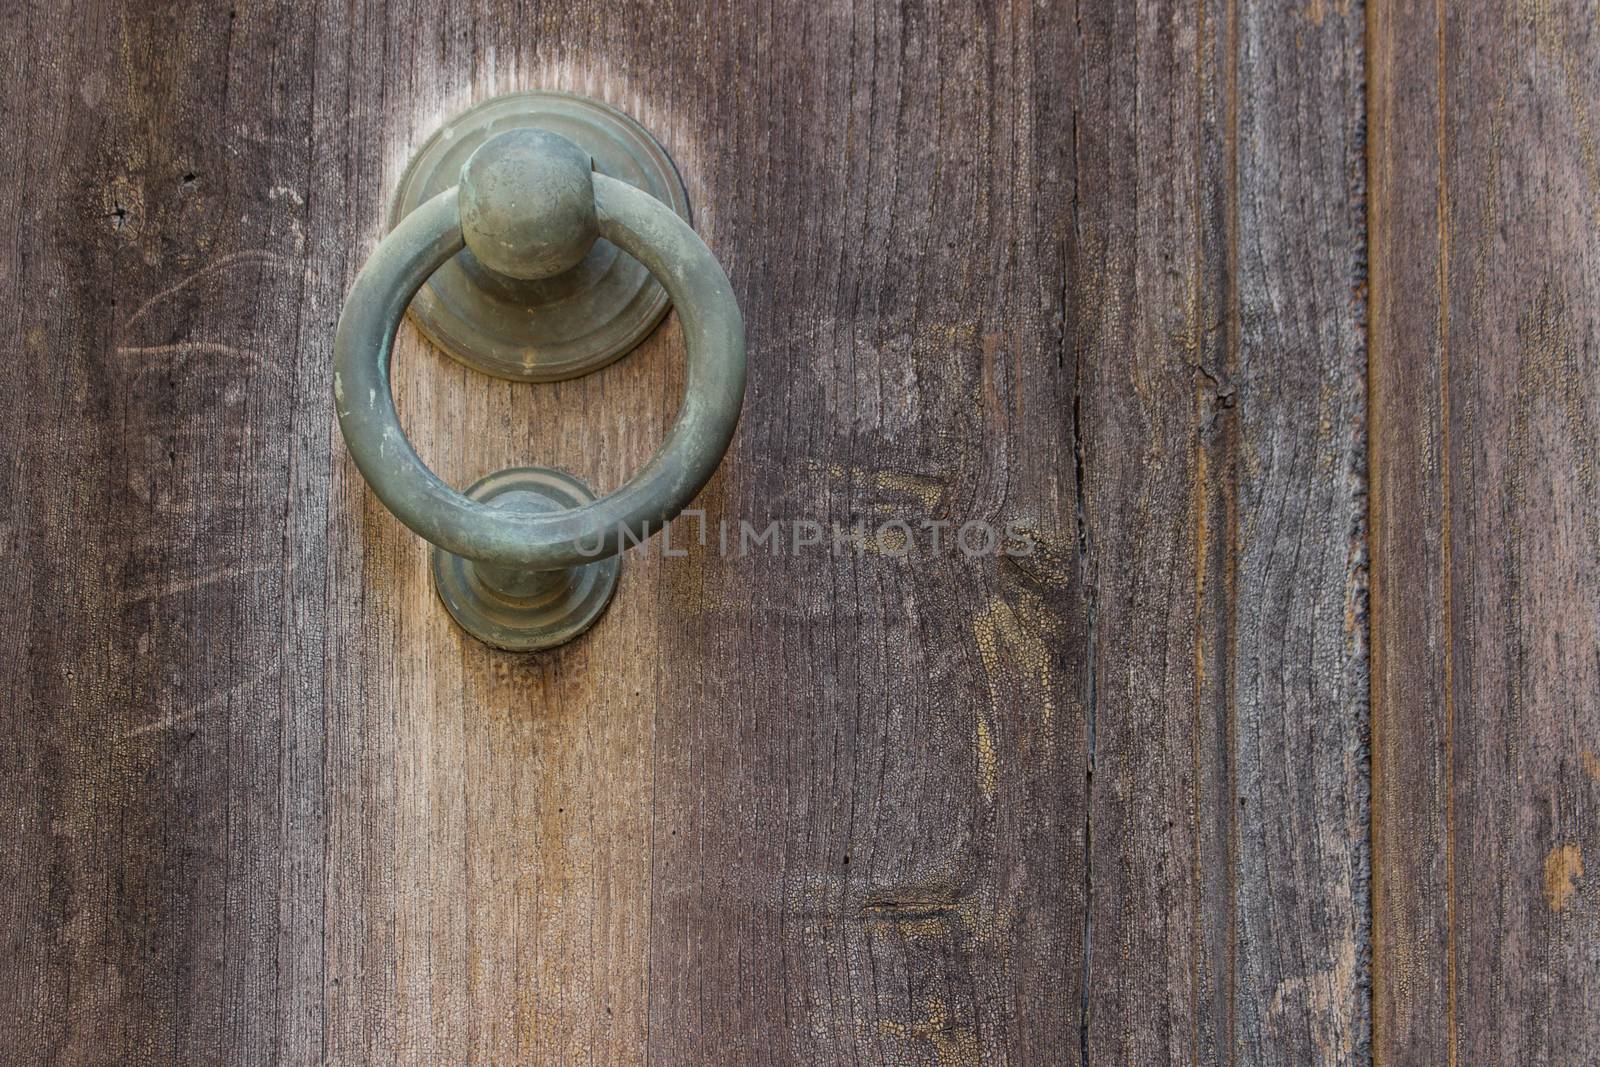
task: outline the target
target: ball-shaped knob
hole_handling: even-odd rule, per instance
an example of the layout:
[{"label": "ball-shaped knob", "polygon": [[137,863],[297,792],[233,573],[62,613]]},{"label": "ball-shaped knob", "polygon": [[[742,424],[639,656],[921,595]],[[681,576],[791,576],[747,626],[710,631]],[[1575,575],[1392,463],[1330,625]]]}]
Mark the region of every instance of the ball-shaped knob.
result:
[{"label": "ball-shaped knob", "polygon": [[460,216],[466,246],[483,265],[498,273],[525,280],[550,278],[572,268],[582,261],[599,236],[589,154],[570,140],[545,129],[523,128],[496,134],[480,146],[468,159],[462,170],[459,191]]}]

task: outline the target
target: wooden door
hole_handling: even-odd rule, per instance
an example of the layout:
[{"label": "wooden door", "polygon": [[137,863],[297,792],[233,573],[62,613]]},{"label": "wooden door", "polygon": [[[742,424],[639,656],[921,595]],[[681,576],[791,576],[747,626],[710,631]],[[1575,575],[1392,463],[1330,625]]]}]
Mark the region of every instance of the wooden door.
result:
[{"label": "wooden door", "polygon": [[[0,1061],[19,1063],[1176,1064],[1579,1062],[1600,1042],[1597,782],[1595,454],[1599,195],[1594,136],[1600,24],[1579,1],[1407,9],[1390,3],[634,2],[15,2],[3,11],[0,475],[3,887]],[[751,379],[739,437],[699,503],[712,519],[913,526],[914,551],[868,537],[842,551],[631,553],[615,603],[587,637],[550,654],[501,654],[462,636],[433,597],[426,547],[367,490],[334,427],[332,331],[408,156],[446,118],[500,91],[576,89],[634,114],[664,142],[686,177],[698,230],[729,272],[747,320]],[[552,464],[610,490],[649,457],[683,390],[681,335],[671,318],[640,350],[596,375],[557,385],[511,385],[467,371],[403,328],[393,379],[408,434],[453,485],[514,463]],[[924,520],[1014,527],[1037,549],[1017,558],[930,550]]]}]

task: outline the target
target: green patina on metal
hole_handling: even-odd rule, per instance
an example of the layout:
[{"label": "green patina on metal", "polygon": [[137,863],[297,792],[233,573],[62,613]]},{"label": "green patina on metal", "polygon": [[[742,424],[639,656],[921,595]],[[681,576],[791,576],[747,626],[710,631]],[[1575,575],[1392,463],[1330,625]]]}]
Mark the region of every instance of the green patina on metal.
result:
[{"label": "green patina on metal", "polygon": [[[485,373],[512,380],[551,381],[580,376],[613,362],[644,340],[671,304],[663,287],[634,259],[603,238],[589,246],[567,270],[535,278],[507,273],[469,250],[441,267],[423,287],[410,307],[411,318],[427,337],[453,357]],[[606,104],[575,94],[537,90],[503,95],[480,103],[441,128],[420,148],[401,178],[391,213],[391,228],[436,195],[457,184],[465,161],[490,138],[516,129],[540,129],[556,133],[586,152],[596,171],[645,191],[688,221],[691,215],[683,181],[663,147],[636,121]]]},{"label": "green patina on metal", "polygon": [[[466,160],[459,187],[453,185],[410,212],[378,246],[355,280],[334,339],[336,409],[349,452],[376,494],[403,523],[435,545],[435,582],[447,607],[463,628],[498,648],[549,648],[579,634],[599,616],[616,585],[618,552],[657,533],[689,504],[714,473],[735,432],[743,400],[746,366],[742,317],[726,275],[710,251],[678,213],[646,193],[583,166],[584,149],[549,132],[518,129],[490,138]],[[535,279],[584,259],[597,236],[627,253],[660,282],[678,311],[687,354],[686,390],[676,421],[654,457],[622,488],[597,500],[577,478],[543,468],[515,468],[484,478],[463,495],[441,481],[419,458],[399,424],[387,371],[398,326],[416,292],[469,244],[504,271]]]},{"label": "green patina on metal", "polygon": [[[433,575],[439,597],[458,624],[487,644],[509,650],[535,650],[562,644],[587,630],[601,615],[615,591],[620,569],[620,557],[614,555],[587,565],[543,571],[476,563],[435,546],[432,551]],[[483,504],[535,513],[550,513],[591,503],[595,497],[584,484],[571,475],[546,468],[511,468],[484,477],[466,491],[467,498]]]}]

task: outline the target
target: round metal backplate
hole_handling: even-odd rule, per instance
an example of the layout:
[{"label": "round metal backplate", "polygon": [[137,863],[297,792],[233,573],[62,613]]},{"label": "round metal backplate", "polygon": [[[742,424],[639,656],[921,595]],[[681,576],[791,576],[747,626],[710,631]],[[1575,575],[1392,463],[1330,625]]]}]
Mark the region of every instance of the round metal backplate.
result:
[{"label": "round metal backplate", "polygon": [[[664,315],[671,301],[643,265],[602,238],[579,265],[556,278],[527,282],[490,272],[466,249],[438,270],[409,306],[411,319],[430,340],[461,362],[496,377],[525,381],[556,381],[586,374],[619,359],[647,336]],[[630,117],[604,103],[574,94],[551,91],[526,91],[498,96],[475,106],[437,131],[413,158],[402,177],[391,213],[391,228],[419,205],[458,182],[463,164],[476,148],[494,134],[521,127],[543,127],[565,136],[590,153],[597,171],[648,192],[688,221],[690,213],[686,189],[670,157],[650,133]]]},{"label": "round metal backplate", "polygon": [[[620,558],[616,556],[548,575],[550,579],[526,595],[513,595],[485,583],[481,565],[434,547],[432,557],[436,590],[445,607],[463,629],[488,645],[514,651],[530,651],[552,647],[570,641],[593,625],[609,603],[619,578]],[[484,477],[468,489],[465,495],[474,501],[545,510],[567,510],[592,501],[595,497],[582,482],[570,475],[545,467],[510,468]]]}]

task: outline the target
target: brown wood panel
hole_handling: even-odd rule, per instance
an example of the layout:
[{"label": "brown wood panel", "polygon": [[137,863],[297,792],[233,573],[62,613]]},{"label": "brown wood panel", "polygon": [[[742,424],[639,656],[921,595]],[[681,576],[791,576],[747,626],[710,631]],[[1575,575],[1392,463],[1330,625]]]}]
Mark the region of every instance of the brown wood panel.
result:
[{"label": "brown wood panel", "polygon": [[706,58],[752,78],[706,120],[741,133],[711,164],[708,180],[735,192],[724,205],[752,342],[752,388],[737,453],[709,502],[719,514],[874,525],[895,517],[1021,524],[1047,546],[1029,559],[970,561],[947,549],[897,558],[891,543],[856,555],[725,558],[705,552],[664,573],[665,604],[702,625],[662,627],[663,662],[695,666],[662,672],[658,717],[652,950],[652,1049],[663,1062],[1057,1063],[1077,1054],[1082,1007],[1084,610],[1075,547],[1071,360],[1061,357],[1062,246],[1071,217],[1069,142],[1061,136],[1072,91],[1061,66],[1073,53],[1069,15],[1027,5],[819,5],[722,40]]},{"label": "brown wood panel", "polygon": [[1600,964],[1600,902],[1583,867],[1600,850],[1596,606],[1600,503],[1594,476],[1600,342],[1600,170],[1596,164],[1595,113],[1600,85],[1600,31],[1592,4],[1552,2],[1482,7],[1384,5],[1374,9],[1370,109],[1372,194],[1373,754],[1375,889],[1375,1036],[1378,1063],[1585,1062],[1593,1058],[1600,1017],[1592,986]]},{"label": "brown wood panel", "polygon": [[1075,412],[1084,487],[1082,534],[1092,607],[1093,702],[1090,1017],[1087,1060],[1125,1062],[1359,1063],[1367,1049],[1366,754],[1362,11],[1349,5],[1135,5],[1085,6],[1080,24],[1091,65],[1083,74],[1084,112],[1078,125],[1077,360],[1082,391]]},{"label": "brown wood panel", "polygon": [[[1361,12],[1360,5],[823,3],[241,3],[16,4],[0,12],[15,58],[0,70],[0,264],[12,358],[0,365],[0,597],[17,615],[0,640],[5,707],[0,806],[15,822],[4,844],[0,1037],[18,1062],[1278,1063],[1361,1062],[1367,1045]],[[410,151],[450,114],[498,91],[537,85],[583,90],[631,111],[664,140],[686,176],[699,230],[729,270],[748,319],[752,379],[741,436],[701,502],[713,519],[1013,523],[1038,541],[1031,557],[971,561],[918,535],[918,551],[632,554],[612,609],[582,642],[540,657],[493,653],[460,636],[433,598],[425,548],[369,494],[338,441],[330,393],[331,330]],[[682,384],[680,339],[670,323],[629,359],[578,383],[519,387],[469,374],[404,330],[393,373],[402,416],[425,459],[456,485],[513,462],[555,463],[608,490],[644,461],[669,425]]]}]

